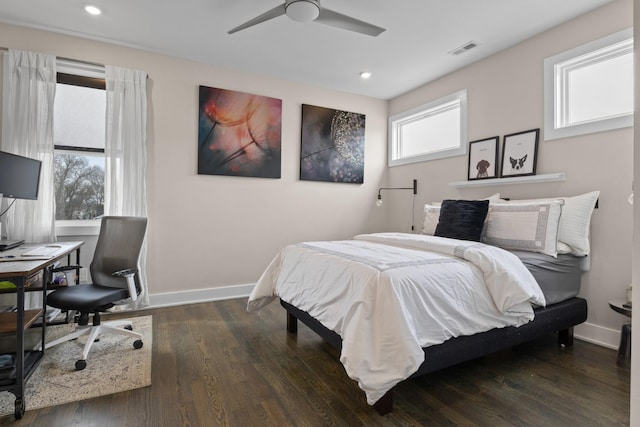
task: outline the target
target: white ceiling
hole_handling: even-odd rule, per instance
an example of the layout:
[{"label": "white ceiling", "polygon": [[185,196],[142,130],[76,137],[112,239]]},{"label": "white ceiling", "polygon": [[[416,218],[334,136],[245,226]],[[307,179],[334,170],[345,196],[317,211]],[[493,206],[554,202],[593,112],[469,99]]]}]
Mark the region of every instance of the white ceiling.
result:
[{"label": "white ceiling", "polygon": [[[316,23],[299,23],[282,16],[232,35],[227,34],[228,30],[284,2],[279,0],[1,0],[0,5],[0,21],[128,46],[210,64],[283,78],[333,89],[385,99],[390,99],[450,72],[506,48],[568,20],[610,2],[609,0],[322,0],[322,6],[387,29],[379,37],[371,37]],[[456,57],[447,53],[471,40],[480,46]],[[90,3],[102,8],[103,14],[96,17],[87,15],[82,7]],[[358,74],[366,69],[374,74],[369,80],[362,80]]]}]

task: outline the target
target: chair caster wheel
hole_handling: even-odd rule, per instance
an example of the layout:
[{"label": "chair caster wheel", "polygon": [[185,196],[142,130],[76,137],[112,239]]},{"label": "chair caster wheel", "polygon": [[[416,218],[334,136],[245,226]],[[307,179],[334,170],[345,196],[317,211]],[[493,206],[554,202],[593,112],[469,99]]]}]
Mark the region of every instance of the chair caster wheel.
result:
[{"label": "chair caster wheel", "polygon": [[134,330],[133,329],[132,325],[127,325],[123,328],[130,331]]},{"label": "chair caster wheel", "polygon": [[75,364],[75,369],[78,371],[85,369],[87,364],[86,361],[87,360],[77,360]]},{"label": "chair caster wheel", "polygon": [[21,419],[23,416],[25,412],[25,404],[24,399],[18,397],[15,401],[15,409],[14,413],[15,419]]},{"label": "chair caster wheel", "polygon": [[139,349],[143,347],[143,341],[141,340],[135,340],[133,344],[134,349]]}]

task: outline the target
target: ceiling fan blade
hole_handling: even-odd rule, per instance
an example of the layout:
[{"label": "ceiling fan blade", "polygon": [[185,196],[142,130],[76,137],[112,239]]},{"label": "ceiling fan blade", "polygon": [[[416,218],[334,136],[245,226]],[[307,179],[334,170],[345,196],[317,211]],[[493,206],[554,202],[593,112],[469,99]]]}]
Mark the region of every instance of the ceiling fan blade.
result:
[{"label": "ceiling fan blade", "polygon": [[319,16],[313,21],[323,24],[352,31],[371,36],[377,36],[386,30],[385,29],[351,17],[325,8],[321,8]]},{"label": "ceiling fan blade", "polygon": [[228,34],[232,34],[250,27],[264,22],[280,16],[285,15],[285,6],[286,5],[282,4],[236,27],[232,29],[227,32]]}]

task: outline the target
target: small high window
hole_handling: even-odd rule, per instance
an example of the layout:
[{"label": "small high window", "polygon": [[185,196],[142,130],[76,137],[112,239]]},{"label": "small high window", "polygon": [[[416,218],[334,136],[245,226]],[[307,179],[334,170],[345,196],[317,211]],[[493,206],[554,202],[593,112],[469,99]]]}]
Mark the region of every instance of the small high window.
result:
[{"label": "small high window", "polygon": [[389,141],[388,166],[394,166],[462,155],[466,155],[466,89],[408,111],[397,114],[389,118]]},{"label": "small high window", "polygon": [[545,140],[553,139],[633,126],[633,38],[631,30],[626,30],[548,58],[544,60],[545,96]]}]

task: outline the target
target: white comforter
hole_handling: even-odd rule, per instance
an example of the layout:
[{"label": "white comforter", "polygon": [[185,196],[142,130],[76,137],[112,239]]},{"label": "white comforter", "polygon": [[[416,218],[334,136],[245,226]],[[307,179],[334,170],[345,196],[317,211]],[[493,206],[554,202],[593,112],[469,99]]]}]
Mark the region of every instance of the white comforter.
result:
[{"label": "white comforter", "polygon": [[271,263],[261,277],[249,298],[248,310],[257,310],[278,297],[304,311],[341,336],[343,343],[340,359],[348,375],[355,380],[366,394],[368,403],[372,405],[396,384],[414,373],[425,359],[422,347],[441,343],[452,337],[477,333],[498,327],[519,326],[534,318],[532,305],[545,305],[544,297],[535,279],[516,256],[499,248],[478,243],[421,235],[398,233],[380,233],[355,236],[354,240],[295,244],[284,248]]}]

